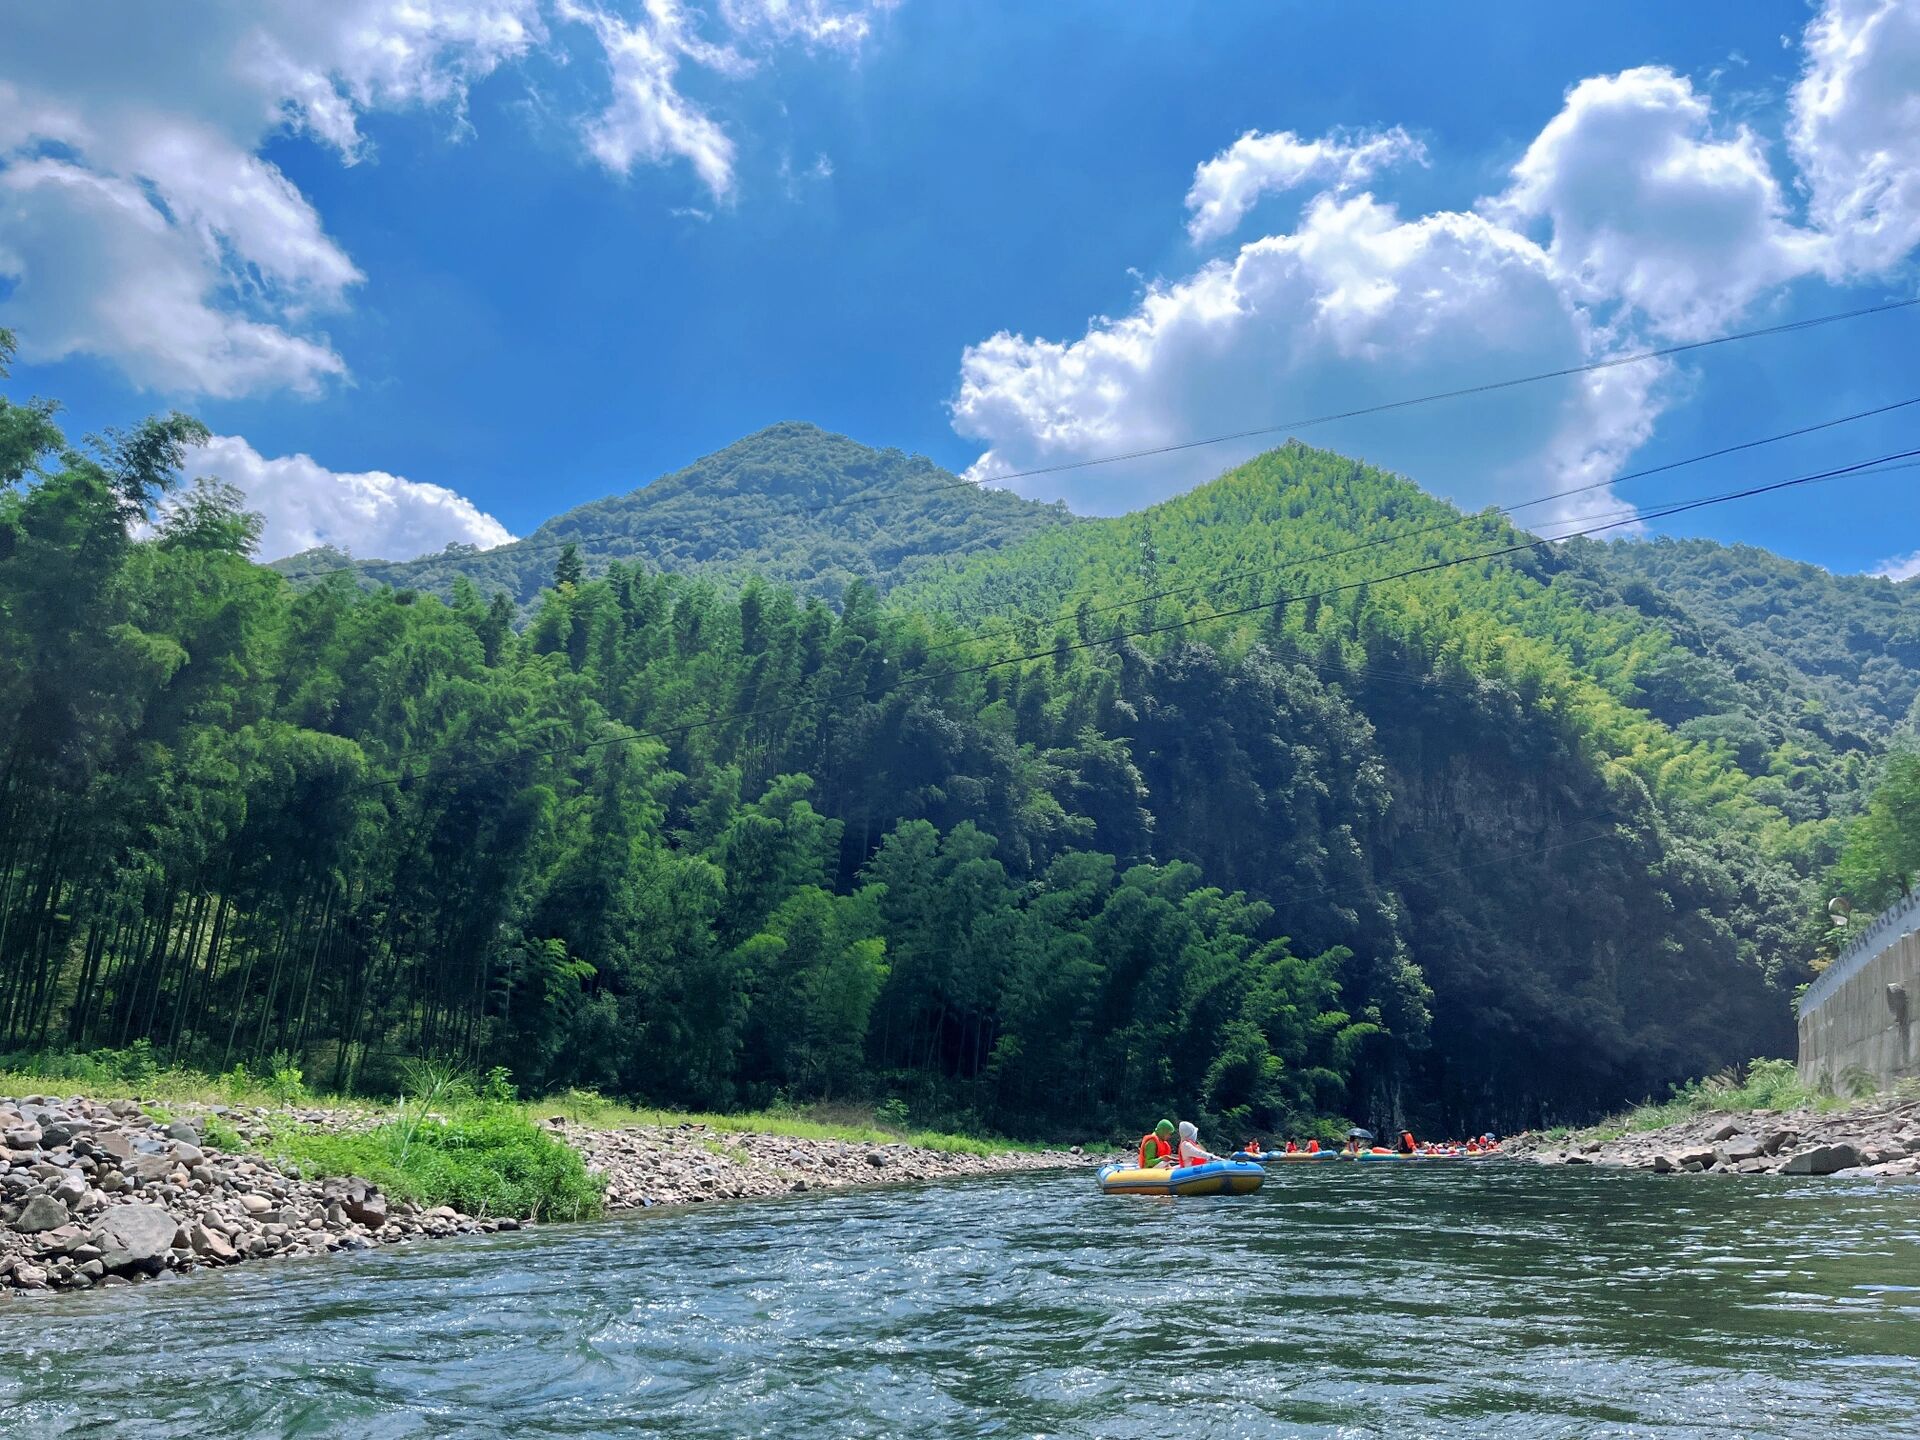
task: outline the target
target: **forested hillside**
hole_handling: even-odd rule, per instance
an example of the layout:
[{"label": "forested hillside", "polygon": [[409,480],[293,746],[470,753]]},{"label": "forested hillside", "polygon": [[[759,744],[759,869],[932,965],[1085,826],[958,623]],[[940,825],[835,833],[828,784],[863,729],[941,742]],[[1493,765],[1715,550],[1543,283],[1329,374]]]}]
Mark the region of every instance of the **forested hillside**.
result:
[{"label": "forested hillside", "polygon": [[1711,540],[1662,538],[1578,544],[1577,552],[1615,580],[1629,601],[1657,615],[1681,608],[1710,633],[1712,640],[1768,659],[1805,677],[1835,726],[1881,738],[1898,729],[1912,735],[1920,718],[1914,707],[1920,695],[1920,583],[1897,584],[1875,576],[1835,574],[1749,546],[1727,546]]},{"label": "forested hillside", "polygon": [[804,423],[784,423],[756,433],[630,493],[581,505],[543,524],[524,540],[483,552],[457,545],[438,555],[397,563],[356,560],[334,549],[311,550],[275,563],[275,570],[301,581],[350,567],[368,583],[415,588],[447,597],[462,576],[488,595],[504,590],[516,605],[527,606],[550,581],[563,546],[573,542],[589,579],[617,560],[655,570],[733,578],[751,575],[838,603],[849,585],[862,579],[884,590],[926,558],[995,548],[1040,530],[1068,525],[1073,517],[1065,510],[968,484],[922,457],[874,449]]},{"label": "forested hillside", "polygon": [[[1814,879],[1837,860],[1862,758],[1793,715],[1766,714],[1746,745],[1686,726],[1750,713],[1752,688],[1574,552],[1530,545],[1496,517],[1464,517],[1400,479],[1293,444],[1141,516],[1043,525],[1016,544],[908,572],[887,596],[856,580],[833,606],[754,576],[741,524],[709,580],[613,562],[597,578],[563,568],[519,627],[513,598],[454,577],[447,598],[337,577],[296,585],[246,559],[258,524],[213,484],[162,500],[198,427],[176,416],[75,451],[39,409],[3,407],[0,426],[0,1049],[149,1043],[213,1069],[285,1052],[338,1085],[379,1085],[420,1052],[507,1065],[528,1088],[581,1084],[657,1101],[722,1106],[829,1097],[902,1098],[919,1119],[1036,1134],[1134,1125],[1169,1108],[1263,1129],[1417,1115],[1445,1128],[1576,1115],[1790,1043],[1788,996],[1813,954]],[[1403,580],[1363,579],[1517,544],[1518,552]],[[857,489],[822,474],[809,494]]]}]

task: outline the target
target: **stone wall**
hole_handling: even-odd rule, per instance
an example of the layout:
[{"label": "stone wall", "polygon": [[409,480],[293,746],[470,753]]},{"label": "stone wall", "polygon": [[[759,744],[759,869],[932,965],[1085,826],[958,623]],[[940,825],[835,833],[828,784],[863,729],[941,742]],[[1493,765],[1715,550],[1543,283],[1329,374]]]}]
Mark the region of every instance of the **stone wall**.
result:
[{"label": "stone wall", "polygon": [[1799,1007],[1799,1073],[1805,1083],[1846,1089],[1858,1076],[1868,1076],[1881,1088],[1920,1074],[1920,898],[1911,897],[1879,917],[1807,991]]}]

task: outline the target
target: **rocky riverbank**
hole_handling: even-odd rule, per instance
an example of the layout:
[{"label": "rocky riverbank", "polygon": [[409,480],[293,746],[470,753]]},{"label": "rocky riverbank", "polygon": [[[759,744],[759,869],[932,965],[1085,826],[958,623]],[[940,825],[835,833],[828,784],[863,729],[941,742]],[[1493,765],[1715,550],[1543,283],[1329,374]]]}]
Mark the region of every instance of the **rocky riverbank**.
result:
[{"label": "rocky riverbank", "polygon": [[554,1119],[547,1124],[582,1154],[590,1170],[608,1177],[606,1201],[609,1211],[791,1194],[813,1190],[1094,1165],[1097,1160],[1079,1150],[1036,1152],[957,1153],[896,1143],[879,1145],[716,1130],[696,1124],[597,1130]]},{"label": "rocky riverbank", "polygon": [[1920,1101],[1883,1098],[1840,1110],[1713,1111],[1666,1128],[1604,1139],[1576,1134],[1552,1142],[1539,1135],[1516,1136],[1502,1146],[1505,1153],[1547,1164],[1593,1165],[1645,1169],[1661,1173],[1779,1174],[1920,1183]]},{"label": "rocky riverbank", "polygon": [[[515,1218],[478,1217],[391,1200],[363,1179],[300,1179],[243,1148],[222,1151],[209,1133],[236,1135],[244,1145],[265,1140],[270,1118],[336,1130],[368,1121],[361,1111],[296,1110],[273,1116],[260,1109],[177,1107],[178,1115],[162,1122],[135,1100],[100,1101],[32,1095],[0,1103],[0,1297],[134,1283],[212,1266],[522,1228]],[[895,1144],[873,1145],[710,1130],[698,1124],[594,1130],[555,1117],[547,1127],[581,1153],[590,1170],[606,1176],[608,1211],[1094,1163],[1076,1150],[972,1155]]]}]

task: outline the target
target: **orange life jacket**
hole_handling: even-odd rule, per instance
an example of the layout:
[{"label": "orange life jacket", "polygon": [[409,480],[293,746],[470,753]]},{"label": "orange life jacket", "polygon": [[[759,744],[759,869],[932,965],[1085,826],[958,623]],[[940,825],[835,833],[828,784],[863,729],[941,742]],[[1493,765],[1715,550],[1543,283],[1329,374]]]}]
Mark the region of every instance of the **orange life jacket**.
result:
[{"label": "orange life jacket", "polygon": [[1413,1133],[1409,1130],[1403,1130],[1400,1137],[1399,1146],[1401,1153],[1411,1154],[1415,1152],[1417,1148]]},{"label": "orange life jacket", "polygon": [[1285,1153],[1291,1154],[1298,1153],[1299,1148],[1296,1142],[1288,1140],[1285,1146]]},{"label": "orange life jacket", "polygon": [[[1172,1146],[1155,1132],[1149,1132],[1141,1140],[1138,1152],[1138,1168],[1143,1169],[1153,1168],[1159,1160],[1164,1159],[1172,1153]],[[1151,1146],[1154,1153],[1148,1154]]]},{"label": "orange life jacket", "polygon": [[1310,1139],[1306,1148],[1306,1153],[1319,1153],[1321,1147],[1317,1139]]}]

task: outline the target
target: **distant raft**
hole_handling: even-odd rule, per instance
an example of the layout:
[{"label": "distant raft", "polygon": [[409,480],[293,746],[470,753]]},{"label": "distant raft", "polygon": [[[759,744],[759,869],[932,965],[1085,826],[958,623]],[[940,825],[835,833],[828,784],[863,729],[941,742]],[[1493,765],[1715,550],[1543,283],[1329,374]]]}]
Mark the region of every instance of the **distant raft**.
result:
[{"label": "distant raft", "polygon": [[1143,1169],[1132,1166],[1108,1165],[1098,1169],[1097,1180],[1104,1194],[1138,1194],[1182,1197],[1250,1194],[1261,1187],[1266,1174],[1260,1164],[1234,1160],[1216,1160],[1200,1166]]}]

